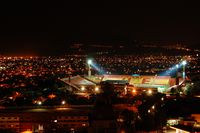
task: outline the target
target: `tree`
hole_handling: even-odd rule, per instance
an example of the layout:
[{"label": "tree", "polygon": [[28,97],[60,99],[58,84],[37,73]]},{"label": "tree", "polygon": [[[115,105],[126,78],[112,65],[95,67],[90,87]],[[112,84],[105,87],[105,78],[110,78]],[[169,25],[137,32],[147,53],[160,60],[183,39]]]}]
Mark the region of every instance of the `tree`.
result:
[{"label": "tree", "polygon": [[187,84],[186,86],[187,90],[186,88],[186,94],[191,96],[198,95],[200,94],[200,81],[197,81],[191,84]]},{"label": "tree", "polygon": [[93,114],[94,119],[114,119],[114,115],[112,114],[114,114],[113,111],[114,113],[112,106],[112,101],[113,103],[112,99],[114,94],[114,88],[111,84],[107,83],[101,85],[101,88],[103,92],[101,94],[97,95],[97,98],[95,102]]}]

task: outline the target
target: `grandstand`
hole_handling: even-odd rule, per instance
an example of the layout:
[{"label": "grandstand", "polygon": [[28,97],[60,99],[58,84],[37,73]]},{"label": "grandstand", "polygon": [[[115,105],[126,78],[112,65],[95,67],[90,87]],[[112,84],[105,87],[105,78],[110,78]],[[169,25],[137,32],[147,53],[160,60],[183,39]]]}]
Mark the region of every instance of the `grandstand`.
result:
[{"label": "grandstand", "polygon": [[[176,78],[173,78],[169,76],[143,76],[145,75],[140,76],[122,75],[103,75],[99,76],[99,74],[96,78],[95,76],[88,78],[90,77],[86,77],[87,79],[92,80],[98,84],[103,81],[106,82],[112,83],[116,85],[127,85],[128,87],[132,87],[131,86],[137,89],[142,89],[140,88],[146,89],[150,88],[155,89],[157,89],[158,92],[165,93],[170,90],[167,89],[169,88],[176,85]],[[100,80],[94,80],[96,79],[102,79]],[[179,80],[181,81],[182,79],[180,78]]]},{"label": "grandstand", "polygon": [[[140,76],[122,75],[92,75],[94,76],[86,77],[76,76],[71,78],[70,83],[69,80],[66,78],[61,80],[63,81],[69,85],[77,89],[77,90],[81,90],[81,87],[90,88],[94,88],[99,85],[100,85],[101,82],[108,82],[115,85],[116,88],[119,88],[119,86],[122,88],[126,87],[129,88],[140,90],[146,90],[150,88],[157,91],[157,92],[166,93],[169,91],[170,91],[169,88],[176,85],[176,78],[173,78],[169,76]],[[182,81],[181,77],[179,80]]]}]

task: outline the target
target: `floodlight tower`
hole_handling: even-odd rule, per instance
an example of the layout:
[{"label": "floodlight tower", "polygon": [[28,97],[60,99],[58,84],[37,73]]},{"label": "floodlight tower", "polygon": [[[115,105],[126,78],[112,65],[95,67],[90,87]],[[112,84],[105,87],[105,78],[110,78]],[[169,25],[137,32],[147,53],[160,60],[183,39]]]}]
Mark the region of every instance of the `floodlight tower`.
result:
[{"label": "floodlight tower", "polygon": [[176,64],[176,85],[180,84],[179,83],[179,64]]},{"label": "floodlight tower", "polygon": [[87,62],[88,66],[88,77],[92,76],[91,75],[91,68],[92,60],[90,59],[89,58]]},{"label": "floodlight tower", "polygon": [[183,70],[183,74],[182,72],[183,80],[185,80],[186,76],[185,68],[186,68],[187,61],[185,59],[183,62],[182,60]]}]

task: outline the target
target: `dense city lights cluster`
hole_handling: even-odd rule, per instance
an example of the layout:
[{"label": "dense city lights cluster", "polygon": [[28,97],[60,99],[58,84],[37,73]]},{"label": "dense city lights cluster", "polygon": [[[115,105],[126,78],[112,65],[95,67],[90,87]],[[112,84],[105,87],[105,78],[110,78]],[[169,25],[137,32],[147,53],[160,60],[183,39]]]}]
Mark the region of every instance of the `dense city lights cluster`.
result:
[{"label": "dense city lights cluster", "polygon": [[[24,87],[29,83],[33,85],[35,84],[33,78],[36,77],[48,78],[50,76],[57,78],[62,78],[67,77],[70,75],[83,75],[87,74],[88,68],[87,60],[86,56],[68,55],[70,56],[58,57],[0,57],[0,83],[1,87]],[[188,64],[186,70],[188,75],[195,73],[199,73],[200,65],[198,61],[198,56],[194,56],[190,55],[182,57],[183,56],[153,56],[155,55],[147,56],[137,56],[129,55],[125,56],[98,56],[93,59],[93,64],[98,64],[98,69],[92,66],[91,71],[92,69],[92,74],[103,74],[98,71],[103,70],[104,74],[127,74],[131,75],[134,74],[149,75],[153,75],[158,74],[167,70],[171,67],[179,63],[183,59],[187,59],[189,63]],[[19,81],[16,77],[20,77]],[[16,81],[10,84],[14,80]]]}]

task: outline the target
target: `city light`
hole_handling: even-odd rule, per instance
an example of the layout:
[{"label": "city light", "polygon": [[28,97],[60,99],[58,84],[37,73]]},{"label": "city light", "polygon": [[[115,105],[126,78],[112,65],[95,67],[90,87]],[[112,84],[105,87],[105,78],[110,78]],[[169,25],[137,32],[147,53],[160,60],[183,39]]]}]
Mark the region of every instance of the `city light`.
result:
[{"label": "city light", "polygon": [[[50,2],[41,1],[32,3],[22,2],[17,1],[14,3],[3,4],[3,10],[1,34],[0,41],[1,45],[0,56],[0,133],[5,132],[32,133],[43,133],[47,132],[51,133],[62,132],[66,133],[97,132],[101,133],[105,132],[126,133],[153,133],[158,132],[179,133],[200,132],[200,112],[198,107],[200,103],[200,50],[198,34],[200,26],[199,22],[200,18],[196,8],[197,4],[191,1],[190,3],[182,2],[163,2],[122,1],[113,3],[107,2],[74,2],[63,3],[58,1]],[[182,8],[190,5],[192,8]]]},{"label": "city light", "polygon": [[39,105],[42,105],[42,102],[41,101],[37,101],[38,106]]},{"label": "city light", "polygon": [[20,132],[23,133],[32,133],[32,131],[22,131],[24,132]]},{"label": "city light", "polygon": [[51,94],[47,96],[49,97],[48,98],[52,99],[56,97],[56,95],[55,94]]},{"label": "city light", "polygon": [[162,96],[161,100],[164,101],[164,98]]},{"label": "city light", "polygon": [[64,99],[61,103],[62,105],[66,104],[66,101]]},{"label": "city light", "polygon": [[119,133],[125,133],[125,131],[123,130]]},{"label": "city light", "polygon": [[134,93],[136,93],[136,90],[134,89],[131,91]]},{"label": "city light", "polygon": [[81,88],[81,91],[85,91],[85,87],[83,85]]},{"label": "city light", "polygon": [[124,119],[122,118],[118,118],[117,121],[120,122],[124,122]]},{"label": "city light", "polygon": [[152,94],[152,90],[148,90],[148,94]]},{"label": "city light", "polygon": [[99,91],[99,87],[95,87],[95,91],[98,92]]}]

